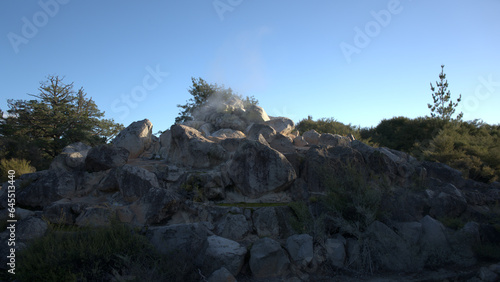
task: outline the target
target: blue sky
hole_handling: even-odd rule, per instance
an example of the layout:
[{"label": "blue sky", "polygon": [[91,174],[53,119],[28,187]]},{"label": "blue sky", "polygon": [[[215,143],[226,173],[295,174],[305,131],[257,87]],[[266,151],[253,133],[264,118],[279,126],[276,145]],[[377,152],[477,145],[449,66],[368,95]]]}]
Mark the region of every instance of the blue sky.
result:
[{"label": "blue sky", "polygon": [[28,93],[36,94],[39,83],[51,74],[65,77],[65,83],[74,82],[75,89],[82,87],[108,117],[126,125],[148,117],[153,123],[155,131],[168,129],[178,114],[177,104],[184,104],[190,97],[187,90],[191,84],[191,77],[201,77],[211,83],[223,84],[242,95],[255,96],[270,116],[289,116],[296,122],[311,115],[315,118],[332,117],[342,122],[364,127],[375,126],[382,120],[398,116],[415,117],[429,115],[428,105],[432,100],[429,82],[435,83],[443,63],[453,99],[462,93],[464,120],[481,119],[492,124],[500,124],[500,17],[500,0],[467,1],[413,1],[409,0],[353,1],[242,0],[126,1],[95,1],[57,0],[23,1],[5,0],[0,2],[0,84],[0,109],[7,110],[7,99],[29,99]]}]

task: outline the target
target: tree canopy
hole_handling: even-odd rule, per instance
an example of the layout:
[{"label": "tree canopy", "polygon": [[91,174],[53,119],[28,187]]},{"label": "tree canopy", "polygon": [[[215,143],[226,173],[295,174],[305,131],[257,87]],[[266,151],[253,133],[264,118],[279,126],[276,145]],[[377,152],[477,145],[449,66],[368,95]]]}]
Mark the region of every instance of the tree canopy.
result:
[{"label": "tree canopy", "polygon": [[252,96],[243,98],[241,95],[234,93],[231,88],[225,88],[224,85],[220,86],[217,84],[210,84],[201,78],[195,79],[197,78],[192,77],[192,85],[188,91],[192,97],[188,100],[186,104],[182,105],[176,105],[181,109],[177,118],[176,116],[175,122],[178,123],[194,119],[192,115],[195,109],[197,109],[201,107],[207,103],[210,97],[218,95],[218,99],[222,101],[226,101],[233,97],[239,98],[246,104],[250,104],[257,105],[258,101]]},{"label": "tree canopy", "polygon": [[92,98],[87,98],[83,88],[75,92],[73,83],[65,84],[62,78],[52,75],[47,77],[46,81],[40,82],[39,94],[29,94],[36,99],[26,100],[17,100],[9,99],[7,114],[2,114],[0,121],[0,144],[2,151],[0,158],[17,158],[30,160],[33,165],[38,168],[46,168],[52,159],[61,152],[64,147],[74,142],[83,142],[92,146],[108,142],[123,129],[123,125],[115,123],[112,119],[103,119],[104,113],[99,110]]}]

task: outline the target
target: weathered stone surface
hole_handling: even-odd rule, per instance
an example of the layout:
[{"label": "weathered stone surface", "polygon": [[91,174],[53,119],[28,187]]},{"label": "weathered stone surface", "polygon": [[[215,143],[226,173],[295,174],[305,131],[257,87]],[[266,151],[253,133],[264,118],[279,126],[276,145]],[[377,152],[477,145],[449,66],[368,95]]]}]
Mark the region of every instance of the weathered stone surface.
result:
[{"label": "weathered stone surface", "polygon": [[236,187],[243,195],[251,197],[258,197],[270,192],[282,190],[288,187],[297,176],[292,166],[284,156],[280,153],[256,141],[249,140],[245,140],[239,147],[229,165],[229,169],[228,173],[231,180],[235,183]]},{"label": "weathered stone surface", "polygon": [[479,278],[483,281],[489,282],[498,281],[498,276],[499,275],[485,267],[481,267],[478,274]]},{"label": "weathered stone surface", "polygon": [[89,205],[88,203],[77,202],[73,202],[67,199],[64,199],[57,201],[44,208],[43,212],[43,216],[48,222],[58,224],[74,224],[76,219]]},{"label": "weathered stone surface", "polygon": [[275,131],[284,135],[290,134],[294,129],[295,127],[294,121],[290,119],[285,117],[274,117],[270,119],[270,120],[266,122],[266,124],[271,126]]},{"label": "weathered stone surface", "polygon": [[314,145],[318,145],[319,141],[320,134],[314,130],[310,130],[305,132],[302,134],[303,137],[309,144]]},{"label": "weathered stone surface", "polygon": [[346,257],[346,239],[341,236],[336,237],[338,238],[330,238],[326,240],[325,245],[325,246],[327,257],[331,264],[336,268],[343,268],[344,266],[345,261]]},{"label": "weathered stone surface", "polygon": [[245,138],[245,134],[242,132],[238,130],[228,129],[219,129],[211,134],[212,137],[223,138]]},{"label": "weathered stone surface", "polygon": [[201,252],[208,236],[212,235],[210,231],[205,226],[203,223],[191,223],[187,224],[177,224],[165,226],[152,227],[148,228],[146,235],[157,251],[163,254],[174,254],[174,252],[178,252],[182,254],[190,254],[195,256]]},{"label": "weathered stone surface", "polygon": [[23,241],[23,242],[35,239],[44,236],[48,228],[47,223],[43,220],[39,218],[35,217],[30,217],[25,219],[17,221],[15,232],[16,240]]},{"label": "weathered stone surface", "polygon": [[394,231],[384,224],[378,221],[374,221],[368,228],[367,235],[370,241],[369,246],[371,255],[376,264],[386,270],[395,271],[412,271],[419,270],[422,266],[412,260],[413,255],[410,251],[407,245],[401,237],[397,235]]},{"label": "weathered stone surface", "polygon": [[52,162],[49,169],[58,170],[83,170],[85,163],[85,159],[89,150],[91,149],[91,147],[81,142],[77,142],[72,144],[65,147],[62,151]]},{"label": "weathered stone surface", "polygon": [[89,207],[85,208],[81,214],[75,219],[75,224],[82,227],[91,226],[93,227],[108,226],[110,225],[114,215],[115,215],[114,211],[110,207],[97,206]]},{"label": "weathered stone surface", "polygon": [[285,252],[277,241],[269,238],[263,238],[256,241],[251,248],[249,265],[253,275],[258,278],[275,277],[282,275],[286,272],[290,264],[290,262]]},{"label": "weathered stone surface", "polygon": [[276,238],[279,237],[279,226],[276,211],[274,207],[263,207],[254,211],[253,216],[252,214],[253,223],[259,237],[272,237]]},{"label": "weathered stone surface", "polygon": [[153,124],[147,119],[142,120],[134,122],[127,127],[118,134],[112,142],[115,146],[124,148],[129,151],[129,158],[136,158],[147,149],[148,149],[151,143],[152,130]]},{"label": "weathered stone surface", "polygon": [[451,249],[445,233],[445,229],[444,225],[440,222],[427,215],[420,222],[422,225],[422,236],[420,240],[420,247],[423,257],[427,258],[426,264],[429,266],[434,266],[444,264],[450,262],[450,253]]},{"label": "weathered stone surface", "polygon": [[215,166],[221,163],[227,159],[227,153],[220,145],[211,141],[206,138],[198,131],[192,128],[182,125],[173,125],[171,128],[172,136],[172,140],[169,152],[167,156],[167,161],[173,164],[197,168],[206,168]]},{"label": "weathered stone surface", "polygon": [[303,136],[298,136],[293,139],[293,145],[297,146],[298,147],[305,147],[309,145],[309,144],[305,139]]},{"label": "weathered stone surface", "polygon": [[419,222],[402,222],[396,224],[397,232],[405,241],[412,245],[417,245],[422,235],[422,224]]},{"label": "weathered stone surface", "polygon": [[[49,170],[23,175],[16,180],[16,191],[18,191],[16,195],[17,203],[20,207],[33,208],[42,208],[60,199],[73,195],[76,191],[76,184],[74,175],[69,172],[63,170],[59,171]],[[27,186],[22,188],[20,187],[26,185]]]},{"label": "weathered stone surface", "polygon": [[269,117],[262,107],[255,105],[250,105],[246,107],[245,108],[245,113],[243,114],[243,118],[249,123],[263,123],[269,121],[270,119]]},{"label": "weathered stone surface", "polygon": [[346,137],[341,136],[337,134],[324,133],[320,135],[318,142],[319,145],[328,146],[349,146],[350,144],[350,140]]},{"label": "weathered stone surface", "polygon": [[214,235],[207,237],[202,253],[203,253],[203,257],[201,263],[203,266],[203,273],[210,273],[222,267],[226,268],[234,276],[238,275],[243,265],[247,249],[243,246],[236,242],[225,238]]},{"label": "weathered stone surface", "polygon": [[449,217],[453,218],[458,217],[464,213],[467,208],[467,202],[461,191],[456,188],[453,184],[449,183],[439,187],[433,187],[432,191],[433,191],[432,195],[435,196],[430,199],[430,206],[429,215],[435,218]]},{"label": "weathered stone surface", "polygon": [[289,237],[286,242],[286,248],[293,262],[301,266],[307,266],[312,261],[314,256],[313,247],[313,238],[308,234],[297,234]]},{"label": "weathered stone surface", "polygon": [[174,191],[155,187],[148,190],[148,192],[139,200],[130,205],[129,208],[134,215],[133,221],[139,224],[158,224],[167,222],[178,210],[180,203],[178,195]]},{"label": "weathered stone surface", "polygon": [[125,165],[116,171],[116,175],[118,182],[119,189],[124,199],[131,202],[137,200],[148,192],[151,188],[156,187],[160,187],[155,174],[141,167],[134,166],[130,165]]},{"label": "weathered stone surface", "polygon": [[287,154],[294,153],[295,151],[295,147],[294,147],[292,139],[290,137],[282,135],[283,134],[278,133],[272,140],[269,144],[274,149],[282,153],[283,154]]},{"label": "weathered stone surface", "polygon": [[246,218],[243,214],[235,214],[227,213],[217,225],[217,234],[222,237],[237,241],[241,240],[251,231],[250,226]]},{"label": "weathered stone surface", "polygon": [[88,172],[96,172],[110,169],[112,168],[121,166],[127,163],[129,152],[126,148],[118,147],[111,145],[105,145],[99,145],[90,149],[85,160],[85,167]]},{"label": "weathered stone surface", "polygon": [[237,281],[235,277],[224,267],[221,267],[221,268],[213,272],[211,276],[208,278],[208,282],[223,282],[221,281],[228,282],[235,282]]},{"label": "weathered stone surface", "polygon": [[251,124],[246,130],[246,134],[248,139],[254,140],[258,140],[260,134],[261,135],[262,135],[267,142],[270,142],[274,137],[277,133],[276,132],[271,126],[264,124]]}]

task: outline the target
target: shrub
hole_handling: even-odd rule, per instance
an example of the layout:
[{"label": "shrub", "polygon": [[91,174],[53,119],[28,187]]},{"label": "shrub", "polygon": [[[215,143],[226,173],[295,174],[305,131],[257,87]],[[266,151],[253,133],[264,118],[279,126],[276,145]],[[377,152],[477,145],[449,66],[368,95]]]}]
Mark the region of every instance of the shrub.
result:
[{"label": "shrub", "polygon": [[13,158],[11,159],[4,159],[0,160],[0,174],[1,172],[0,179],[3,183],[4,182],[8,180],[8,174],[9,170],[11,170],[15,171],[15,174],[16,178],[24,174],[28,173],[32,173],[36,171],[36,169],[32,166],[31,166],[29,161],[23,159],[19,159]]}]

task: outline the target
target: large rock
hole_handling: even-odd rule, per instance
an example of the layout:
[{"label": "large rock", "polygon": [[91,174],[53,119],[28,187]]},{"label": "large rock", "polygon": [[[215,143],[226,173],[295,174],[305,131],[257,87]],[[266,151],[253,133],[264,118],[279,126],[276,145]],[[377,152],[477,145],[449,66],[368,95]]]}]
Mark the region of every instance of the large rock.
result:
[{"label": "large rock", "polygon": [[238,241],[242,240],[251,230],[246,218],[243,214],[237,214],[227,213],[217,225],[217,234],[223,237]]},{"label": "large rock", "polygon": [[134,122],[131,124],[117,135],[112,142],[115,146],[124,148],[129,151],[129,158],[136,158],[147,149],[148,149],[151,144],[152,129],[153,125],[147,118],[143,120]]},{"label": "large rock", "polygon": [[270,237],[279,238],[279,225],[277,216],[276,211],[274,207],[263,207],[254,211],[252,217],[255,228],[259,237]]},{"label": "large rock", "polygon": [[182,125],[173,125],[171,128],[172,140],[167,158],[168,162],[179,165],[196,168],[206,168],[215,166],[221,163],[227,159],[227,153],[219,144],[211,141],[206,138],[198,131],[192,128]]},{"label": "large rock", "polygon": [[203,257],[201,261],[204,273],[211,273],[222,267],[226,268],[234,276],[238,275],[243,265],[247,249],[243,246],[236,242],[225,238],[214,235],[207,237],[204,247],[204,251],[202,251]]},{"label": "large rock", "polygon": [[307,142],[312,145],[318,145],[319,141],[320,134],[314,130],[313,129],[308,131],[307,131],[302,134],[302,135],[306,142]]},{"label": "large rock", "polygon": [[249,123],[263,123],[269,121],[270,119],[269,117],[262,107],[255,105],[250,105],[246,107],[245,108],[245,112],[243,116],[244,119]]},{"label": "large rock", "polygon": [[272,148],[282,153],[282,154],[286,154],[295,153],[295,148],[293,144],[293,140],[289,137],[279,133],[272,139],[270,143],[269,143]]},{"label": "large rock", "polygon": [[67,199],[62,199],[51,204],[44,208],[43,212],[43,216],[48,222],[56,224],[63,224],[70,225],[75,223],[76,219],[80,214],[84,212],[89,205],[88,203],[78,202],[74,202]]},{"label": "large rock", "polygon": [[293,262],[301,266],[307,266],[312,260],[314,256],[313,247],[313,238],[308,234],[297,234],[289,237],[286,242],[286,248]]},{"label": "large rock", "polygon": [[141,167],[129,165],[125,165],[116,171],[116,177],[118,181],[118,186],[121,193],[124,199],[131,202],[137,200],[148,192],[151,188],[155,187],[159,187],[159,183],[155,174]]},{"label": "large rock", "polygon": [[163,254],[171,255],[177,252],[181,254],[188,254],[194,257],[201,252],[208,236],[212,235],[203,223],[190,223],[188,224],[177,224],[165,226],[151,227],[147,230],[146,235],[157,251]]},{"label": "large rock", "polygon": [[258,140],[260,135],[262,135],[267,142],[269,142],[273,139],[276,134],[276,132],[271,126],[264,124],[251,124],[246,130],[246,134],[247,132],[248,139],[254,140]]},{"label": "large rock", "polygon": [[220,129],[212,133],[211,136],[214,137],[225,139],[226,138],[245,138],[245,134],[242,132],[238,130],[229,129],[225,128],[226,129]]},{"label": "large rock", "polygon": [[442,223],[438,221],[427,215],[420,222],[422,225],[422,235],[420,239],[419,245],[422,253],[422,257],[426,259],[426,265],[432,267],[445,264],[449,262],[451,258],[450,256],[451,250],[450,245],[446,236],[446,229]]},{"label": "large rock", "polygon": [[337,134],[324,133],[320,135],[318,142],[319,145],[328,146],[349,146],[350,142],[349,138],[341,136]]},{"label": "large rock", "polygon": [[177,194],[171,190],[160,188],[151,188],[141,199],[131,204],[129,208],[133,215],[133,221],[137,224],[141,225],[146,224],[157,224],[166,223],[178,211],[181,201]]},{"label": "large rock", "polygon": [[49,169],[58,170],[82,170],[85,165],[85,159],[89,150],[91,149],[91,147],[81,142],[77,142],[72,144],[65,147],[62,151],[52,162]]},{"label": "large rock", "polygon": [[326,240],[325,245],[328,260],[329,260],[332,265],[336,268],[343,268],[344,266],[345,261],[346,257],[346,239],[341,236],[336,237],[338,238],[330,238]]},{"label": "large rock", "polygon": [[28,218],[24,219],[17,222],[15,231],[16,239],[23,242],[32,240],[44,236],[48,228],[48,224],[43,220],[39,218],[33,217]]},{"label": "large rock", "polygon": [[90,149],[85,159],[85,167],[88,172],[96,172],[110,169],[112,168],[121,166],[127,163],[129,155],[129,151],[125,148],[109,145],[103,144],[105,145],[99,145]]},{"label": "large rock", "polygon": [[287,270],[290,264],[290,262],[285,252],[277,241],[269,238],[263,238],[256,241],[251,248],[249,265],[253,275],[257,278],[275,277],[283,275]]},{"label": "large rock", "polygon": [[229,169],[228,174],[238,190],[244,195],[255,198],[259,197],[267,193],[279,191],[288,188],[295,179],[296,175],[295,171],[292,166],[284,156],[280,153],[256,141],[249,140],[245,140],[239,147],[229,165]]},{"label": "large rock", "polygon": [[270,120],[266,122],[266,124],[271,126],[275,131],[284,135],[290,134],[294,129],[295,127],[294,121],[290,119],[285,117],[274,117],[270,119]]},{"label": "large rock", "polygon": [[235,277],[224,267],[221,268],[213,272],[211,276],[208,278],[208,282],[222,282],[220,281],[229,282],[235,282],[237,281]]},{"label": "large rock", "polygon": [[429,192],[429,196],[431,194],[429,215],[435,218],[444,218],[442,217],[456,218],[463,214],[467,208],[467,202],[461,191],[452,184],[448,183],[440,187],[433,187]]},{"label": "large rock", "polygon": [[17,203],[20,207],[33,208],[42,208],[58,200],[74,195],[76,191],[76,183],[74,175],[68,171],[60,170],[62,171],[47,170],[23,175],[15,181],[17,195],[16,196]]}]

